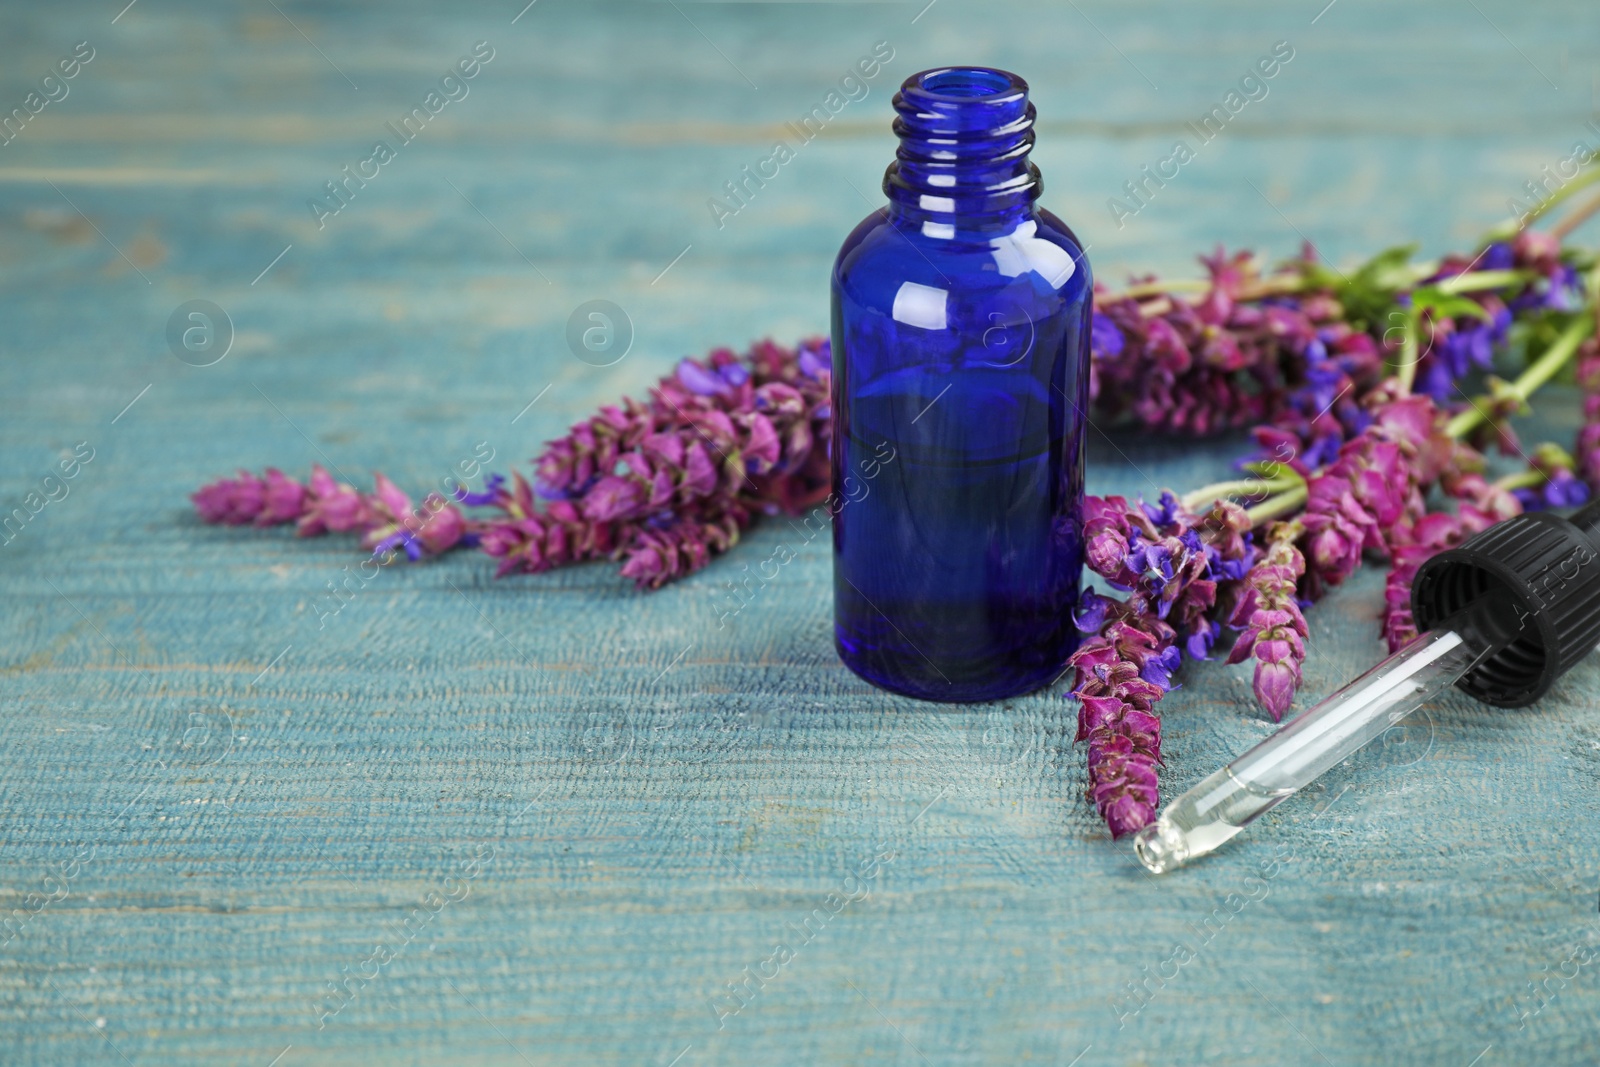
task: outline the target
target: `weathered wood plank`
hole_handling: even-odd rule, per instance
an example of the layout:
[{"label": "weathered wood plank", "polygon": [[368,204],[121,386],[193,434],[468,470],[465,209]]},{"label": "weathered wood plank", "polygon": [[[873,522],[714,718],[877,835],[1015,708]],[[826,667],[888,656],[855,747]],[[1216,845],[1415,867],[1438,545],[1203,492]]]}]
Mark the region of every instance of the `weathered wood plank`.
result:
[{"label": "weathered wood plank", "polygon": [[[1590,1062],[1600,998],[1587,967],[1535,1016],[1521,996],[1595,935],[1600,665],[1584,665],[1537,709],[1503,714],[1452,698],[1414,731],[1277,812],[1226,856],[1157,884],[1110,842],[1085,802],[1073,707],[1056,691],[985,708],[932,707],[874,692],[841,668],[829,645],[828,550],[778,523],[754,531],[735,559],[657,595],[638,595],[605,566],[497,583],[477,557],[384,573],[319,629],[321,595],[358,558],[351,544],[201,527],[186,511],[186,492],[234,466],[336,464],[354,479],[374,467],[421,489],[486,440],[508,464],[599,403],[644,387],[683,354],[766,334],[789,339],[825,326],[826,271],[840,237],[868,210],[889,153],[888,94],[912,70],[965,57],[1019,69],[1036,87],[1048,204],[1089,240],[1100,276],[1189,271],[1193,254],[1221,241],[1287,254],[1307,235],[1339,263],[1405,238],[1437,254],[1504,216],[1506,199],[1590,132],[1600,11],[1584,3],[1374,6],[1229,4],[554,4],[459,11],[422,5],[221,7],[145,0],[135,6],[59,4],[0,12],[1,109],[83,39],[96,57],[0,154],[0,500],[9,507],[79,440],[96,458],[0,555],[1,906],[14,908],[77,857],[63,893],[0,949],[0,1042],[5,1062],[490,1063],[979,1063]],[[1210,664],[1165,702],[1169,783],[1179,790],[1264,733],[1239,670]],[[705,203],[881,39],[897,53],[870,91],[720,230]],[[1105,204],[1280,38],[1297,53],[1259,100],[1120,230]],[[306,204],[481,39],[496,51],[472,85],[320,230]],[[1187,446],[1119,436],[1093,441],[1091,489],[1135,494],[1224,472],[1240,442]],[[1371,569],[1316,609],[1305,693],[1314,699],[1376,655],[1381,576]],[[633,352],[610,369],[576,362],[561,339],[571,309],[594,297],[621,303],[637,331]],[[199,297],[224,306],[238,333],[229,357],[204,369],[174,361],[162,336],[173,307]],[[722,580],[788,542],[798,558],[724,630],[716,627]],[[318,996],[382,946],[393,956],[319,1029]],[[1569,395],[1525,435],[1569,440],[1577,415]],[[1293,853],[1235,914],[1248,874],[1287,849]],[[449,877],[465,898],[413,914]],[[1179,938],[1201,944],[1177,972],[1166,962]],[[1161,985],[1136,1017],[1127,984]],[[174,744],[190,726],[211,730],[198,749]]]}]

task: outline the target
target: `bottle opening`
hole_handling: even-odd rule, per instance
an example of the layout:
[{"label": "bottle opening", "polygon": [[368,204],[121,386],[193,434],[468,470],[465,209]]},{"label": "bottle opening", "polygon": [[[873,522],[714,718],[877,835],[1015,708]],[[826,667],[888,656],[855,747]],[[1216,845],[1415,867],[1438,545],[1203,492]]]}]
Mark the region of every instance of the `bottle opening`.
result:
[{"label": "bottle opening", "polygon": [[1011,77],[1001,72],[984,68],[951,68],[927,72],[921,76],[920,87],[928,92],[943,96],[969,98],[995,95],[1009,91],[1015,87]]},{"label": "bottle opening", "polygon": [[895,159],[884,179],[893,211],[917,213],[914,222],[934,221],[948,237],[956,215],[963,219],[967,230],[1009,228],[1030,210],[1039,190],[1038,171],[1027,159],[1033,144],[1034,107],[1029,103],[1027,83],[1015,74],[982,66],[954,66],[929,69],[910,75],[892,101],[897,115],[894,128],[901,142]]}]

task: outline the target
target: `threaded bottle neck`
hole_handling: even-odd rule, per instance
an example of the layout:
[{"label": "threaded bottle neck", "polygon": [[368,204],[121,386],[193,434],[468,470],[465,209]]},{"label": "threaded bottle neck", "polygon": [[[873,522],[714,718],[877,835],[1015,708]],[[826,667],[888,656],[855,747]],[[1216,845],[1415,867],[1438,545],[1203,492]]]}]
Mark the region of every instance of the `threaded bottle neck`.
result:
[{"label": "threaded bottle neck", "polygon": [[1029,214],[1041,190],[1040,174],[1028,157],[1034,143],[1035,109],[1028,99],[1028,86],[1019,76],[991,68],[961,67],[926,70],[907,79],[892,101],[897,114],[893,127],[901,143],[883,181],[893,214],[922,224],[924,231],[933,234],[1007,227]]}]

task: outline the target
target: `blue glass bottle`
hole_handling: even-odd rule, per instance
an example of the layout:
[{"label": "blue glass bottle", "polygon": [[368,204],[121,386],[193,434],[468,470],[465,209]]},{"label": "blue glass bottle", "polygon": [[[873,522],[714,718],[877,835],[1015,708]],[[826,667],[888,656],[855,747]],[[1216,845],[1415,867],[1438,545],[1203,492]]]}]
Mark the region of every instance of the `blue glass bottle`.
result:
[{"label": "blue glass bottle", "polygon": [[882,184],[890,204],[861,223],[841,246],[832,278],[835,638],[844,664],[871,683],[910,696],[942,701],[994,700],[1035,690],[1058,678],[1078,639],[1071,617],[1079,590],[1091,276],[1079,242],[1065,224],[1036,206],[1041,176],[1029,159],[1035,114],[1024,80],[1000,70],[966,67],[929,70],[909,77],[893,100],[900,146]]}]

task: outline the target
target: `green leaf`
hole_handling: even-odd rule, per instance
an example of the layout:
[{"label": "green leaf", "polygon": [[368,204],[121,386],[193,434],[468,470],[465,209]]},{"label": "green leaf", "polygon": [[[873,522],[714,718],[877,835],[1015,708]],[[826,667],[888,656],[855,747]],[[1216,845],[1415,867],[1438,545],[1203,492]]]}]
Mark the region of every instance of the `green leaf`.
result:
[{"label": "green leaf", "polygon": [[1362,326],[1369,330],[1386,324],[1389,312],[1394,308],[1396,295],[1411,283],[1414,273],[1408,265],[1417,248],[1414,244],[1388,248],[1380,252],[1349,274],[1343,274],[1320,265],[1314,265],[1306,271],[1316,284],[1333,290],[1353,325]]},{"label": "green leaf", "polygon": [[1286,463],[1276,459],[1267,459],[1244,464],[1241,469],[1263,480],[1269,486],[1284,490],[1304,482],[1302,476]]},{"label": "green leaf", "polygon": [[1433,286],[1422,286],[1412,292],[1413,307],[1419,312],[1427,311],[1436,319],[1468,317],[1474,317],[1484,321],[1492,321],[1492,315],[1480,304],[1470,298],[1445,293]]}]

